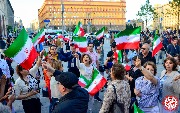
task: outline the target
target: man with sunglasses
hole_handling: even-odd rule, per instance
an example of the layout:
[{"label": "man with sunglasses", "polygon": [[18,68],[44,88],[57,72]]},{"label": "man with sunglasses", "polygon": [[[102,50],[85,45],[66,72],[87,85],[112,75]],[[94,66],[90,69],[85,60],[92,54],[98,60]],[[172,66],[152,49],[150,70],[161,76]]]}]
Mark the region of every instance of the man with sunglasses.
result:
[{"label": "man with sunglasses", "polygon": [[152,57],[152,51],[151,53],[149,44],[146,43],[142,45],[141,49],[141,53],[139,55],[139,59],[141,60],[141,64],[144,65],[145,62],[150,61],[154,62],[156,65],[156,61],[155,57]]}]

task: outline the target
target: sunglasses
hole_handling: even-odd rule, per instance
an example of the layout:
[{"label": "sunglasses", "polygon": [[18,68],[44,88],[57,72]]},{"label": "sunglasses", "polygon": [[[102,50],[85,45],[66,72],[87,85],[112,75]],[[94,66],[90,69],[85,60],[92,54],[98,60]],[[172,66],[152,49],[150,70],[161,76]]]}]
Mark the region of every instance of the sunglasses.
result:
[{"label": "sunglasses", "polygon": [[142,50],[146,50],[146,48],[141,48]]}]

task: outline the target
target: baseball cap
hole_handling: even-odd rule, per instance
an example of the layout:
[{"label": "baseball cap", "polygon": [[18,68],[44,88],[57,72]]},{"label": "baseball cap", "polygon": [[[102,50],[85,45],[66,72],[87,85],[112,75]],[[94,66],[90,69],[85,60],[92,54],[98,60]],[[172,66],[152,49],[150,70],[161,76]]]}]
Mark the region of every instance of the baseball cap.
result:
[{"label": "baseball cap", "polygon": [[111,47],[114,47],[112,48],[116,47],[116,42],[113,42],[111,45]]},{"label": "baseball cap", "polygon": [[70,46],[74,46],[76,44],[72,42],[70,45]]},{"label": "baseball cap", "polygon": [[60,82],[65,88],[72,89],[74,85],[78,84],[78,79],[76,75],[74,73],[70,72],[62,72],[61,74],[55,77],[56,81]]}]

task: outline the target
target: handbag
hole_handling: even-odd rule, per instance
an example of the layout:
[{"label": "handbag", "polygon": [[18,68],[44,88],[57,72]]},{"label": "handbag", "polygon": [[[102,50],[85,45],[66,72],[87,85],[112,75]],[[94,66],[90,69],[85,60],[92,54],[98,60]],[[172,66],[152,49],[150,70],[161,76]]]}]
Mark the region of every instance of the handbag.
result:
[{"label": "handbag", "polygon": [[124,113],[124,104],[123,103],[119,103],[117,100],[117,96],[116,89],[114,85],[112,85],[114,90],[115,95],[116,97],[113,103],[110,108],[110,112],[108,113]]}]

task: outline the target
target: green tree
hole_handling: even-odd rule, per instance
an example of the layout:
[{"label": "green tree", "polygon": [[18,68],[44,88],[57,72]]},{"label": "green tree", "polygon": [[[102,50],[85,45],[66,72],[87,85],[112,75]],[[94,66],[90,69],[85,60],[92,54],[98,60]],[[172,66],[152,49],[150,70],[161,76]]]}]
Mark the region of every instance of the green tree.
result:
[{"label": "green tree", "polygon": [[169,2],[169,4],[171,8],[169,9],[167,9],[167,14],[175,16],[177,18],[176,23],[177,21],[177,29],[179,29],[179,26],[180,22],[179,24],[180,19],[179,15],[180,17],[180,0],[171,0],[173,1]]},{"label": "green tree", "polygon": [[70,28],[70,31],[73,32],[75,31],[76,25],[72,25]]},{"label": "green tree", "polygon": [[156,18],[157,17],[157,13],[156,13],[154,8],[153,8],[151,4],[150,6],[150,1],[148,0],[146,0],[146,3],[140,7],[140,12],[139,10],[137,16],[138,16],[145,21],[146,27],[149,20],[150,21],[152,19]]},{"label": "green tree", "polygon": [[87,25],[83,25],[83,30],[84,28],[85,33],[87,33]]},{"label": "green tree", "polygon": [[93,33],[97,31],[97,27],[94,25],[92,25],[91,28],[91,30]]},{"label": "green tree", "polygon": [[126,29],[132,29],[133,27],[133,25],[131,24],[126,24]]}]

